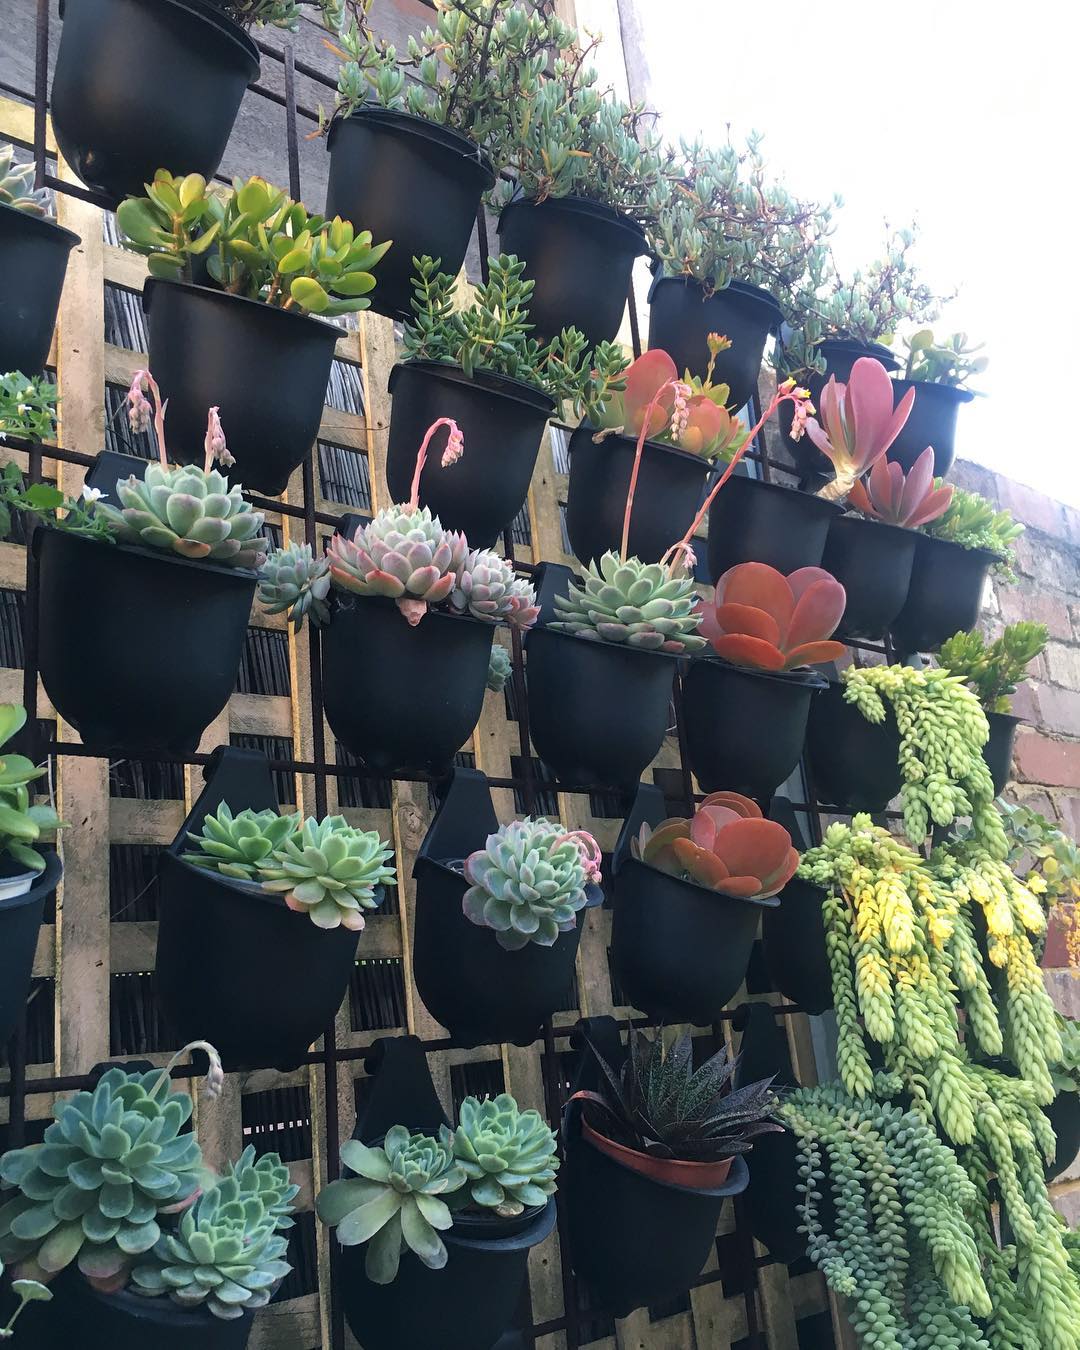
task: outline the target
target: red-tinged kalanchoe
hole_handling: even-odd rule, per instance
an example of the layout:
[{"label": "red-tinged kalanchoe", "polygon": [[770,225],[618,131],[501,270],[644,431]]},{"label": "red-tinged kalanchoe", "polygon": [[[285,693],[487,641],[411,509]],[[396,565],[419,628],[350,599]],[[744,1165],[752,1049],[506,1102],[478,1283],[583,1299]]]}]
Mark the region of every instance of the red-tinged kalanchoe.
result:
[{"label": "red-tinged kalanchoe", "polygon": [[846,600],[845,588],[824,569],[813,567],[801,568],[786,577],[776,569],[763,563],[751,562],[734,565],[717,582],[713,601],[704,603],[700,633],[708,639],[717,654],[736,665],[776,671],[837,660],[845,650],[843,643],[828,640],[843,616]]},{"label": "red-tinged kalanchoe", "polygon": [[820,420],[807,418],[804,429],[812,442],[833,464],[836,477],[817,494],[826,500],[843,501],[855,484],[888,450],[907,421],[915,398],[915,389],[910,389],[893,409],[895,387],[883,365],[869,356],[854,361],[848,381],[843,384],[831,376],[820,397]]},{"label": "red-tinged kalanchoe", "polygon": [[643,824],[639,837],[632,842],[632,855],[662,871],[730,896],[758,900],[775,896],[793,876],[800,862],[788,831],[776,822],[765,820],[759,807],[749,798],[734,792],[715,792],[704,799],[691,819],[671,818],[652,828]]},{"label": "red-tinged kalanchoe", "polygon": [[953,486],[934,486],[934,451],[928,446],[917,459],[906,476],[900,465],[882,458],[877,461],[865,481],[856,482],[849,495],[848,506],[870,518],[911,529],[923,526],[943,515],[950,505],[953,495]]}]

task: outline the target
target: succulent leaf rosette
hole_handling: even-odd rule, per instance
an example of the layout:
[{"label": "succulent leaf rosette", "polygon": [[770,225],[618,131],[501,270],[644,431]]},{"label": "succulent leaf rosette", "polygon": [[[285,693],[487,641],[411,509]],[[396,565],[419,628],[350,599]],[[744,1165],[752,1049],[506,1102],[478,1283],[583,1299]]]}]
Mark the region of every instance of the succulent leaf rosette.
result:
[{"label": "succulent leaf rosette", "polygon": [[945,513],[952,501],[953,487],[936,484],[933,476],[934,456],[932,447],[926,447],[906,474],[900,465],[883,458],[876,461],[866,478],[855,483],[849,495],[848,506],[868,518],[908,528],[917,528],[937,519]]},{"label": "succulent leaf rosette", "polygon": [[33,162],[18,165],[14,161],[14,150],[10,144],[0,144],[0,204],[36,217],[46,217],[50,214],[48,189],[34,189],[35,167]]},{"label": "succulent leaf rosette", "polygon": [[600,850],[594,839],[583,831],[568,831],[560,824],[530,817],[504,825],[488,837],[484,848],[471,854],[464,862],[464,874],[471,884],[463,899],[463,912],[472,923],[493,929],[500,946],[509,951],[519,950],[532,941],[542,946],[553,946],[561,933],[576,927],[577,913],[587,904],[587,887],[600,881]]},{"label": "succulent leaf rosette", "polygon": [[440,1134],[444,1142],[450,1144],[468,1179],[466,1187],[450,1202],[452,1210],[470,1204],[493,1211],[500,1217],[514,1217],[527,1207],[543,1206],[556,1189],[555,1176],[559,1165],[554,1134],[537,1110],[520,1111],[514,1098],[504,1092],[493,1099],[468,1097],[461,1103],[458,1127],[452,1132],[444,1127]]},{"label": "succulent leaf rosette", "polygon": [[394,851],[384,843],[377,831],[358,830],[339,815],[318,820],[307,818],[301,829],[275,848],[272,857],[258,867],[265,890],[282,893],[289,909],[306,914],[316,926],[329,929],[341,926],[357,932],[364,928],[363,909],[376,909],[375,891],[380,885],[396,882],[395,868],[387,865]]},{"label": "succulent leaf rosette", "polygon": [[635,558],[621,559],[618,553],[611,551],[585,569],[583,587],[571,582],[566,595],[557,595],[554,602],[559,618],[546,626],[590,640],[624,644],[637,648],[687,654],[706,646],[705,639],[697,634],[702,615],[695,605],[696,597],[692,576],[671,572],[661,563],[646,564]]},{"label": "succulent leaf rosette", "polygon": [[185,862],[238,880],[259,881],[259,865],[267,861],[300,827],[300,813],[282,815],[270,808],[257,812],[248,808],[234,815],[228,804],[222,801],[215,813],[204,816],[201,834],[187,835],[197,850],[181,856]]},{"label": "succulent leaf rosette", "polygon": [[493,623],[504,620],[521,629],[527,629],[534,624],[539,614],[534,587],[527,579],[517,577],[510,562],[490,550],[471,550],[459,565],[450,597],[450,608],[457,612],[466,612],[473,617]]},{"label": "succulent leaf rosette", "polygon": [[786,576],[764,563],[748,562],[731,567],[717,582],[712,601],[704,603],[700,618],[702,632],[718,655],[736,665],[769,671],[785,671],[809,664],[818,664],[837,660],[846,650],[842,643],[829,640],[843,615],[846,604],[845,588],[823,568],[803,567]]},{"label": "succulent leaf rosette", "polygon": [[329,562],[326,557],[315,558],[310,544],[293,543],[271,553],[260,570],[258,597],[268,614],[287,612],[292,625],[298,632],[307,616],[318,626],[326,625],[330,618],[327,597],[330,585]]}]

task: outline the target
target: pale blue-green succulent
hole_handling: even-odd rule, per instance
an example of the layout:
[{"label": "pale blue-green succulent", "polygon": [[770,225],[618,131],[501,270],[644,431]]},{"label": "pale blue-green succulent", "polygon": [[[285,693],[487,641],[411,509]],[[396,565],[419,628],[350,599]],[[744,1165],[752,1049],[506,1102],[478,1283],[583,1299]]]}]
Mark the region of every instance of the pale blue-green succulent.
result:
[{"label": "pale blue-green succulent", "polygon": [[258,594],[260,601],[269,614],[287,612],[294,628],[299,631],[306,617],[319,627],[327,623],[330,617],[327,599],[330,585],[329,560],[325,557],[315,558],[310,544],[293,543],[270,554],[260,570]]},{"label": "pale blue-green succulent", "polygon": [[584,638],[686,655],[707,645],[697,632],[701,619],[692,577],[680,571],[671,572],[661,563],[646,564],[633,557],[623,560],[613,550],[585,569],[583,587],[571,582],[566,595],[556,595],[554,603],[558,618],[547,627]]},{"label": "pale blue-green succulent", "polygon": [[300,826],[300,813],[281,815],[271,807],[257,812],[248,808],[235,815],[227,803],[221,802],[216,813],[205,815],[201,834],[189,833],[188,838],[196,850],[182,855],[183,860],[195,866],[239,880],[260,881],[259,865],[270,861],[274,852],[297,832]]},{"label": "pale blue-green succulent", "polygon": [[467,1174],[468,1186],[450,1203],[453,1209],[469,1203],[493,1211],[502,1218],[518,1215],[527,1207],[543,1206],[556,1188],[555,1177],[558,1165],[555,1136],[537,1110],[520,1111],[513,1096],[503,1093],[493,1099],[468,1097],[461,1103],[458,1128],[452,1132],[443,1126],[442,1136]]},{"label": "pale blue-green succulent", "polygon": [[374,830],[366,831],[353,827],[340,814],[320,820],[307,819],[300,830],[276,846],[271,857],[259,865],[259,876],[267,890],[282,893],[289,908],[308,915],[317,926],[330,929],[340,926],[357,931],[364,929],[363,909],[376,909],[375,891],[379,886],[396,881],[395,868],[387,864],[394,852]]}]

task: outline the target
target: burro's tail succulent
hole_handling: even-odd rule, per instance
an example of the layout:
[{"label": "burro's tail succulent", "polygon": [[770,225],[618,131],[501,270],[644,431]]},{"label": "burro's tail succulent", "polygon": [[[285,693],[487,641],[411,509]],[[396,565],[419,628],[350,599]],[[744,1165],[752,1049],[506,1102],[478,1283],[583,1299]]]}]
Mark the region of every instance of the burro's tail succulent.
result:
[{"label": "burro's tail succulent", "polygon": [[527,629],[534,624],[539,614],[534,586],[527,580],[516,576],[512,564],[491,550],[471,550],[459,565],[450,597],[451,608],[491,622],[506,621],[521,629]]},{"label": "burro's tail succulent", "polygon": [[554,598],[558,619],[547,626],[584,638],[682,654],[693,652],[705,646],[705,640],[696,634],[702,616],[695,606],[694,580],[679,568],[670,570],[661,563],[646,564],[633,557],[622,560],[613,550],[585,569],[583,586],[571,583],[567,595]]},{"label": "burro's tail succulent", "polygon": [[567,831],[563,825],[540,819],[527,818],[507,824],[488,836],[485,847],[468,856],[463,867],[470,886],[463,899],[464,914],[472,923],[494,929],[498,943],[507,950],[519,950],[531,942],[551,947],[562,933],[576,927],[577,912],[587,904],[586,886],[600,883],[600,849],[593,837],[583,831]]},{"label": "burro's tail succulent", "polygon": [[300,831],[274,849],[272,857],[258,868],[266,890],[283,893],[288,908],[307,914],[315,925],[327,929],[341,926],[356,931],[364,929],[363,909],[376,909],[374,894],[379,885],[396,882],[395,868],[386,864],[394,853],[375,831],[364,831],[350,826],[342,816],[331,816],[322,820],[306,819]]},{"label": "burro's tail succulent", "polygon": [[554,1134],[536,1110],[520,1111],[514,1098],[504,1092],[493,1099],[468,1097],[461,1103],[458,1128],[452,1132],[443,1126],[442,1139],[452,1145],[454,1155],[467,1174],[468,1186],[451,1201],[451,1209],[470,1204],[493,1211],[501,1217],[514,1217],[527,1207],[543,1206],[556,1189],[555,1176],[559,1165]]}]

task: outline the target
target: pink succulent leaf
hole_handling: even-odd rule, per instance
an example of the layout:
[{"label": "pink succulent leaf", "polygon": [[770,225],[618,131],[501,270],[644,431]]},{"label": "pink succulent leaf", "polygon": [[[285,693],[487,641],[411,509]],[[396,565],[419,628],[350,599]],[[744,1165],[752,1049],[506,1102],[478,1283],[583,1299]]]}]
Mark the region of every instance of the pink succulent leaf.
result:
[{"label": "pink succulent leaf", "polygon": [[861,479],[856,481],[848,496],[848,506],[865,516],[872,517],[878,517],[878,511],[868,495],[867,489]]},{"label": "pink succulent leaf", "polygon": [[814,665],[838,661],[848,650],[842,642],[830,640],[822,640],[808,643],[787,651],[784,669],[793,669],[802,665]]},{"label": "pink succulent leaf", "polygon": [[913,529],[926,524],[942,515],[948,508],[952,500],[954,490],[951,484],[932,490],[924,499],[911,518],[904,522],[908,527]]},{"label": "pink succulent leaf", "polygon": [[872,357],[861,357],[853,365],[845,392],[846,418],[855,462],[853,466],[860,475],[885,454],[906,422],[914,399],[914,390],[909,390],[897,407],[893,407],[895,387],[883,365]]},{"label": "pink succulent leaf", "polygon": [[678,443],[681,448],[699,455],[709,450],[722,436],[730,422],[725,410],[703,395],[696,395],[688,401],[685,427]]},{"label": "pink succulent leaf", "polygon": [[776,871],[791,848],[791,837],[781,824],[764,819],[741,819],[724,828],[717,838],[716,848],[732,877],[752,876],[759,877],[767,876]]},{"label": "pink succulent leaf", "polygon": [[368,586],[375,592],[392,598],[396,598],[404,594],[406,588],[404,582],[397,576],[375,568],[367,574],[366,581]]},{"label": "pink succulent leaf", "polygon": [[814,566],[808,566],[794,570],[786,579],[792,593],[793,599],[797,603],[811,586],[821,581],[835,581],[833,575],[823,568]]},{"label": "pink succulent leaf", "polygon": [[694,610],[701,616],[698,631],[700,635],[708,641],[723,635],[723,631],[716,618],[716,604],[700,600],[695,601]]},{"label": "pink succulent leaf", "polygon": [[[624,418],[624,431],[629,435],[636,435],[640,433],[649,404],[665,384],[678,380],[678,373],[674,363],[667,353],[658,348],[646,352],[636,359],[627,370],[625,390],[623,394]],[[647,435],[652,436],[664,430],[670,421],[675,399],[674,389],[669,388],[661,396],[650,417]]]},{"label": "pink succulent leaf", "polygon": [[800,856],[796,849],[790,846],[785,856],[779,860],[775,870],[761,877],[762,887],[761,898],[767,898],[778,893],[792,877],[800,864]]},{"label": "pink succulent leaf", "polygon": [[813,582],[802,594],[796,606],[786,638],[785,648],[788,652],[807,643],[829,638],[842,618],[846,604],[846,593],[844,587],[827,573],[824,578]]},{"label": "pink succulent leaf", "polygon": [[720,791],[709,794],[703,801],[699,809],[703,809],[716,806],[732,811],[737,815],[744,818],[762,818],[762,812],[757,803],[750,798],[740,793],[729,791]]},{"label": "pink succulent leaf", "polygon": [[733,603],[746,605],[763,610],[774,619],[782,634],[786,629],[794,609],[794,602],[787,579],[776,569],[762,563],[750,562],[736,565],[721,576],[716,587],[716,603]]},{"label": "pink succulent leaf", "polygon": [[757,876],[728,876],[715,886],[716,890],[726,895],[739,898],[749,898],[760,894],[761,882]]},{"label": "pink succulent leaf", "polygon": [[890,465],[897,470],[901,485],[897,503],[897,518],[902,523],[906,523],[915,512],[933,487],[935,460],[933,448],[928,446],[918,457],[905,477],[899,465]]},{"label": "pink succulent leaf", "polygon": [[690,837],[693,843],[703,849],[710,850],[713,846],[717,831],[717,823],[711,815],[699,810],[695,814],[690,824]]},{"label": "pink succulent leaf", "polygon": [[710,639],[713,649],[720,657],[737,665],[770,670],[781,670],[785,663],[783,654],[776,646],[761,639],[743,635],[723,635]]},{"label": "pink succulent leaf", "polygon": [[721,633],[742,634],[762,639],[774,645],[779,645],[781,636],[779,625],[769,613],[752,605],[729,602],[715,606],[714,615]]}]

